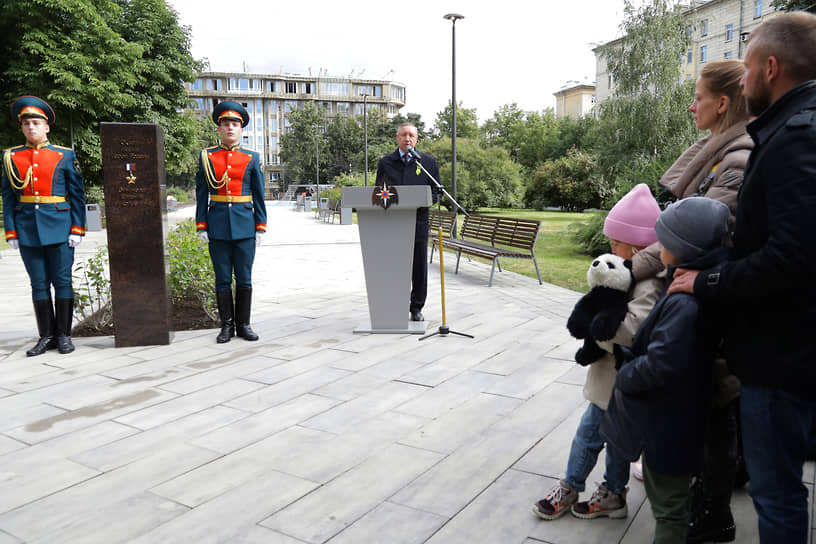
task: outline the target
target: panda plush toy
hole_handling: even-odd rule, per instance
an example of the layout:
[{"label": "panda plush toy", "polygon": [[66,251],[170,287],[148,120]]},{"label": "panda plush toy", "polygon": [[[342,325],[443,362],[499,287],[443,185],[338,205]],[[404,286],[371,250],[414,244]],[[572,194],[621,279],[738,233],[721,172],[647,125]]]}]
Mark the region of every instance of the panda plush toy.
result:
[{"label": "panda plush toy", "polygon": [[587,279],[591,290],[577,302],[567,322],[567,327],[571,335],[584,341],[583,345],[575,354],[575,361],[583,366],[591,364],[604,356],[607,352],[597,345],[596,341],[604,341],[612,339],[628,311],[629,292],[633,282],[631,260],[626,260],[613,254],[602,254],[591,263],[587,273]]}]

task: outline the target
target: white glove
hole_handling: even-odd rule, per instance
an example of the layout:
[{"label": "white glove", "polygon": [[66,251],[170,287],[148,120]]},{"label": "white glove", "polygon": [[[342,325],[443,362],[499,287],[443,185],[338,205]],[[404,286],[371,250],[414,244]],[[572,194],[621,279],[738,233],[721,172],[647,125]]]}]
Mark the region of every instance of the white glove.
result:
[{"label": "white glove", "polygon": [[263,231],[256,231],[256,237],[255,235],[256,243],[256,248],[258,247],[262,244],[262,240],[263,236],[266,233]]},{"label": "white glove", "polygon": [[208,234],[206,230],[199,230],[198,232],[198,236],[201,241],[205,243],[209,243],[209,239]]},{"label": "white glove", "polygon": [[15,238],[11,239],[7,240],[7,241],[11,248],[15,250],[19,250],[19,240]]},{"label": "white glove", "polygon": [[82,236],[81,236],[74,234],[70,234],[68,240],[68,244],[70,248],[74,248],[78,246],[82,241]]}]

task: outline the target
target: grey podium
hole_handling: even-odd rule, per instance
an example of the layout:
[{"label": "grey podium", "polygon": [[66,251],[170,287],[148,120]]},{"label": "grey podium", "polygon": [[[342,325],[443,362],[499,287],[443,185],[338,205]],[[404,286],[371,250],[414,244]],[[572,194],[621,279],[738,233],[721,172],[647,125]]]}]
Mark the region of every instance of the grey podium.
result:
[{"label": "grey podium", "polygon": [[425,334],[426,323],[409,321],[409,304],[417,207],[429,207],[432,203],[430,187],[422,185],[388,187],[388,193],[383,195],[381,187],[342,187],[342,208],[356,208],[364,268],[370,320],[353,329],[355,333]]}]

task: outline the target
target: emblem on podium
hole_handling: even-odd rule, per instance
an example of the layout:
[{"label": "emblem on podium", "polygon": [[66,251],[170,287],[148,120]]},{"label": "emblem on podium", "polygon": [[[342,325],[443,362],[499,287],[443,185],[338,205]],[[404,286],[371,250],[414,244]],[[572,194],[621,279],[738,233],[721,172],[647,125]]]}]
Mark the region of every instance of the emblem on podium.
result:
[{"label": "emblem on podium", "polygon": [[396,188],[392,186],[390,187],[384,184],[383,186],[376,186],[373,188],[372,199],[372,204],[387,209],[391,206],[399,203],[399,197]]}]

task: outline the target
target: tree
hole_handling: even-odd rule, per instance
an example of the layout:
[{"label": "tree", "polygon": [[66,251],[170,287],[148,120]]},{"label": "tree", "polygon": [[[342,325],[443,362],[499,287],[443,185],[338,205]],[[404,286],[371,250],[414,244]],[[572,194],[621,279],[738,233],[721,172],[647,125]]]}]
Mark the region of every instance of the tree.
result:
[{"label": "tree", "polygon": [[[189,149],[196,133],[192,119],[176,112],[188,103],[181,82],[191,80],[195,63],[189,52],[189,29],[178,25],[176,13],[162,0],[6,0],[0,4],[0,102],[9,104],[20,95],[33,94],[44,98],[55,109],[56,121],[51,134],[54,141],[64,145],[74,145],[87,182],[92,184],[101,182],[101,155],[98,126],[100,121],[125,122],[156,121],[163,127],[168,145],[167,168],[171,173],[194,164],[195,149]],[[19,126],[5,116],[0,116],[0,138],[8,143],[20,140]]]},{"label": "tree", "polygon": [[676,158],[682,150],[699,137],[687,109],[693,95],[693,82],[680,83],[681,67],[679,61],[687,47],[685,28],[678,4],[664,0],[655,0],[636,9],[630,0],[625,1],[625,18],[621,26],[625,34],[624,38],[599,48],[608,60],[608,66],[618,95],[599,105],[599,120],[585,137],[595,153],[600,174],[609,182],[620,182],[620,186],[625,186],[624,172],[630,177],[642,168],[652,169],[655,163],[663,163],[670,158]]},{"label": "tree", "polygon": [[312,183],[316,181],[316,161],[319,162],[320,183],[327,183],[330,179],[328,169],[331,159],[328,153],[326,134],[328,123],[324,110],[318,108],[316,104],[309,102],[288,114],[290,125],[289,130],[281,139],[281,160],[285,163],[288,183],[294,182],[298,184]]},{"label": "tree", "polygon": [[621,95],[633,96],[643,93],[659,96],[677,86],[680,69],[679,62],[687,48],[688,42],[681,4],[668,0],[652,0],[636,7],[631,0],[624,0],[624,19],[620,27],[624,35],[621,39],[599,47],[598,52],[606,58],[608,70],[612,74],[616,92]]},{"label": "tree", "polygon": [[798,10],[816,13],[816,0],[773,0],[771,3],[774,8],[786,11],[794,11]]},{"label": "tree", "polygon": [[[502,147],[484,147],[477,139],[457,139],[457,199],[461,205],[470,210],[480,207],[514,207],[520,205],[523,188],[519,167]],[[451,138],[445,137],[425,143],[423,151],[434,155],[439,166],[441,182],[450,193],[451,189]]]},{"label": "tree", "polygon": [[[456,119],[457,137],[457,143],[459,138],[478,138],[480,132],[475,108],[464,108],[461,102],[458,102]],[[452,137],[452,102],[449,100],[445,109],[437,113],[434,132],[436,137]]]}]

